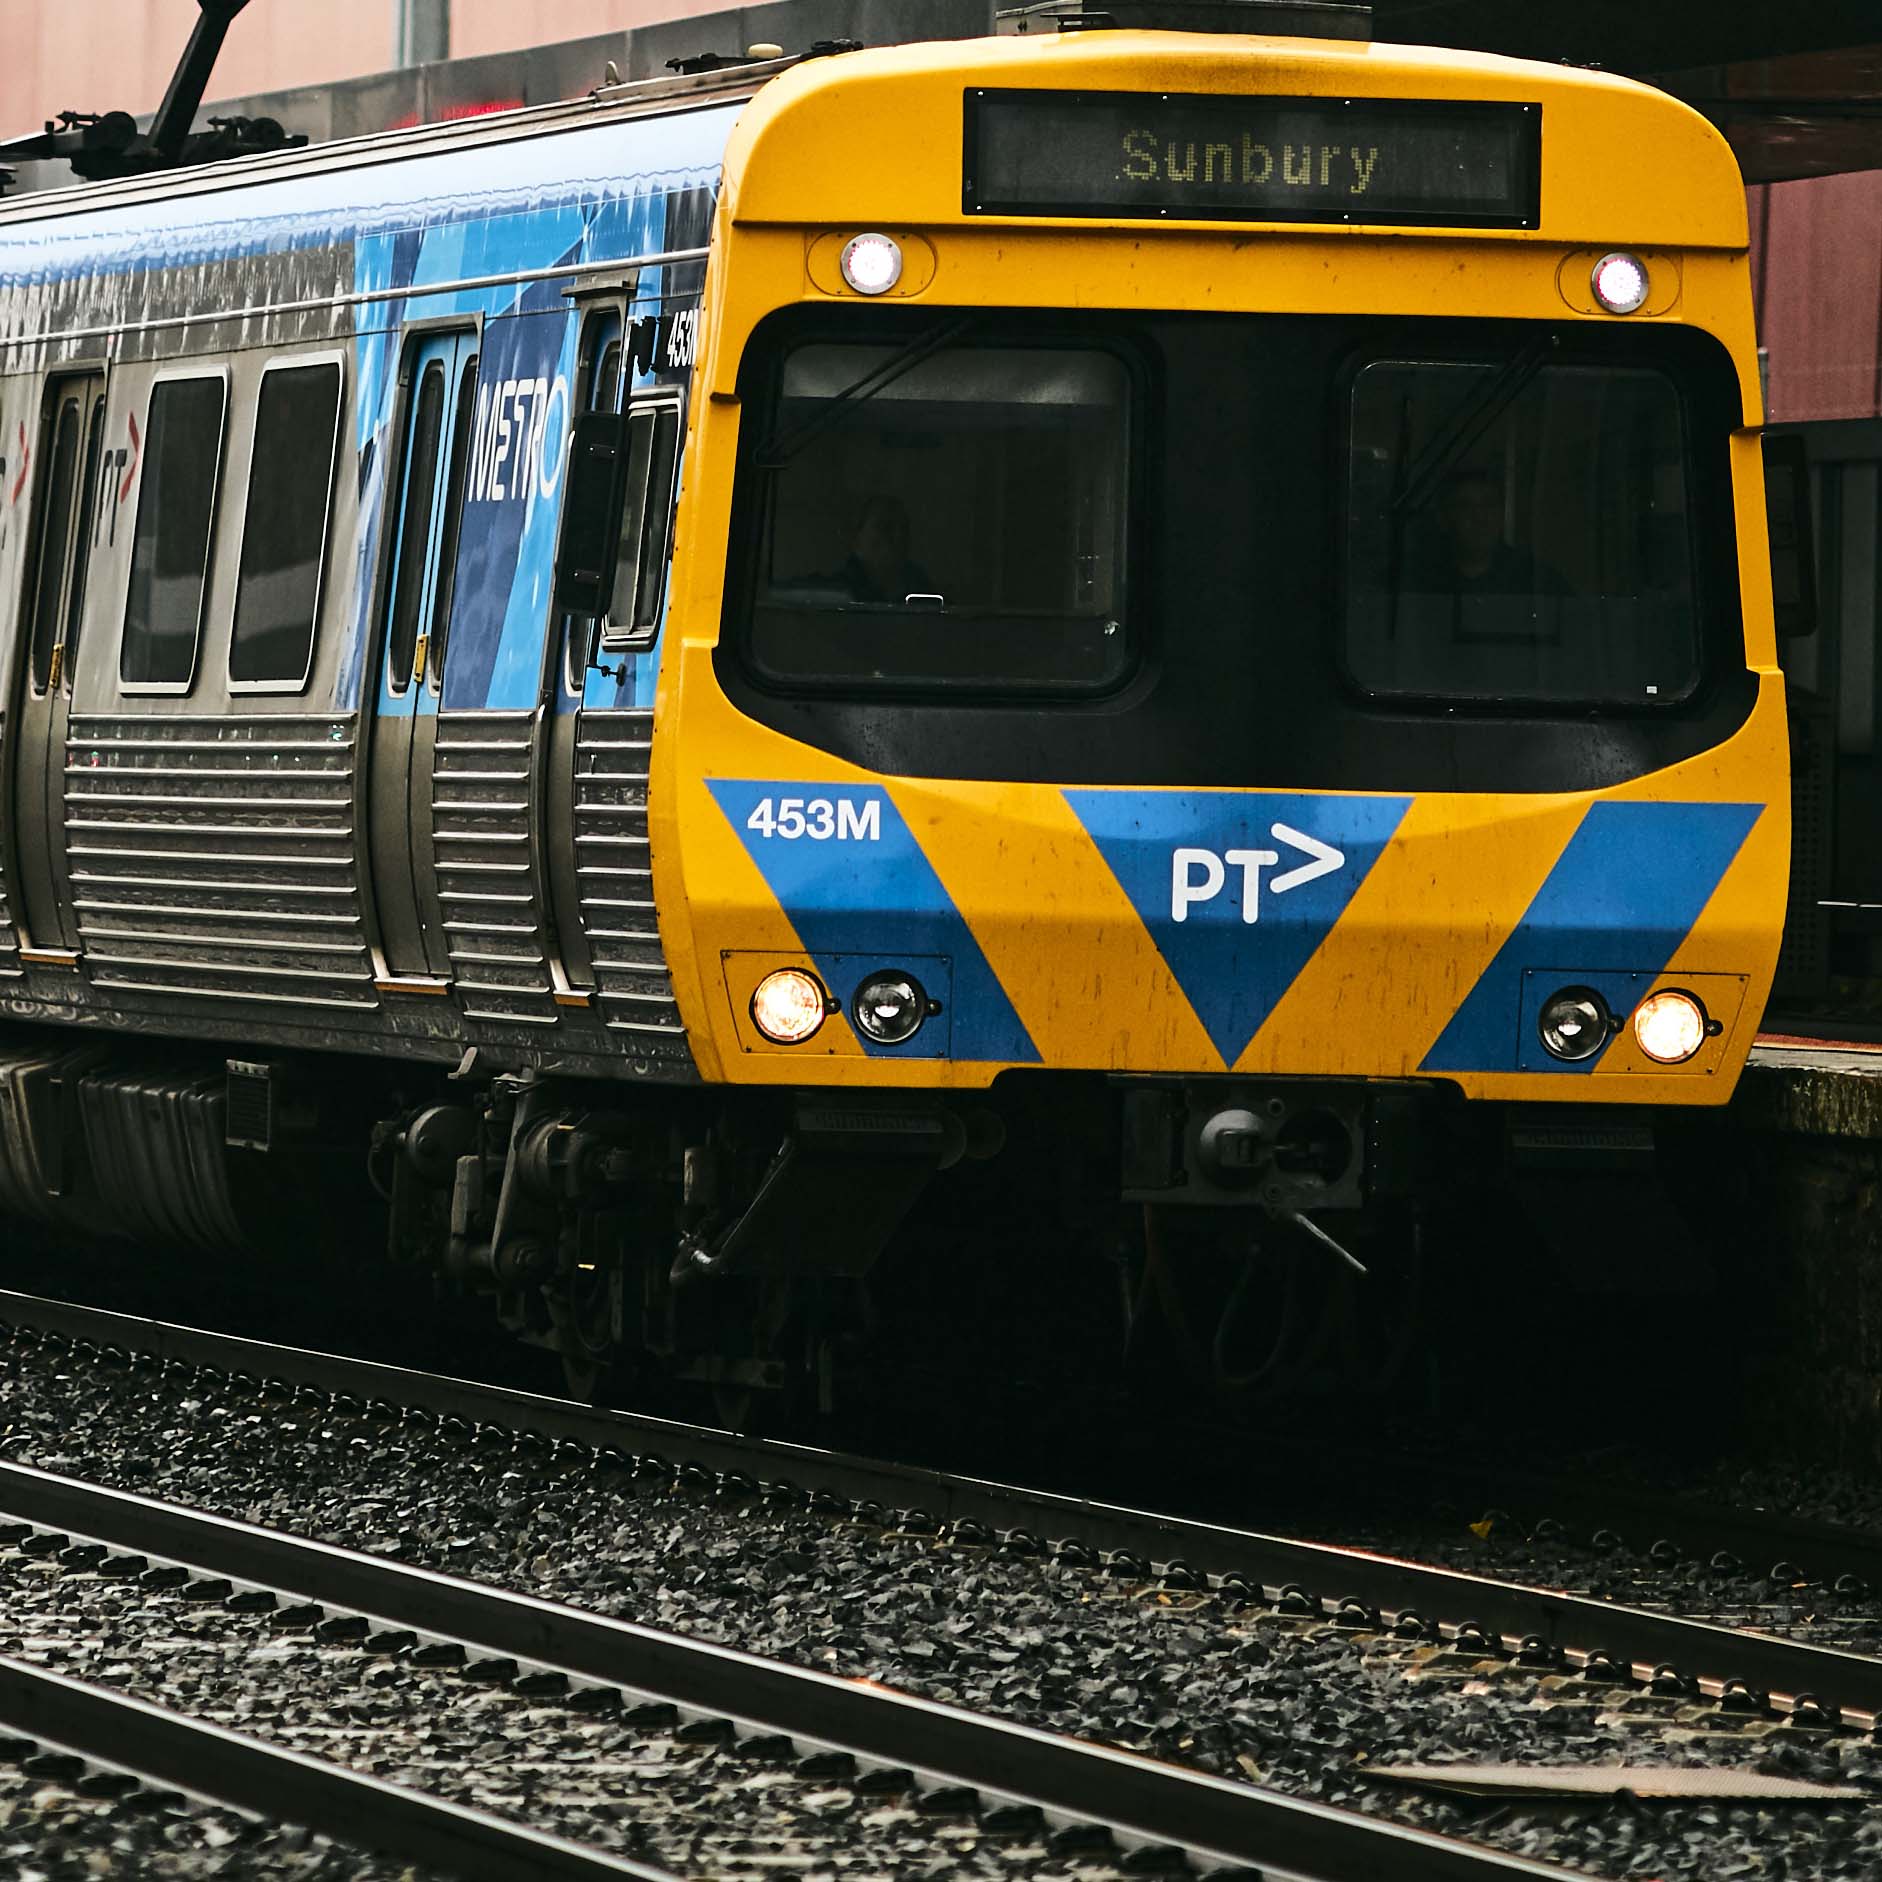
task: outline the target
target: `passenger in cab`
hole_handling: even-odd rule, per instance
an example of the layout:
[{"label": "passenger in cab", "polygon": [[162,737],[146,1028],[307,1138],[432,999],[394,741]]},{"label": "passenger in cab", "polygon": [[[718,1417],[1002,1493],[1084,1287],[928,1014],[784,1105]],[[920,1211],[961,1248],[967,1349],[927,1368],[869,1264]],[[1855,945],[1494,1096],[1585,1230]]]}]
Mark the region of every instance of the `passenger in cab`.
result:
[{"label": "passenger in cab", "polygon": [[933,587],[926,573],[910,557],[910,518],[899,498],[879,493],[867,499],[861,509],[848,556],[837,572],[834,582],[855,602],[876,605],[902,605],[912,594],[930,598]]},{"label": "passenger in cab", "polygon": [[1462,469],[1446,480],[1435,507],[1436,552],[1408,585],[1431,592],[1446,592],[1468,597],[1491,595],[1561,595],[1567,588],[1559,575],[1530,551],[1504,540],[1504,492],[1499,478],[1485,469]]}]

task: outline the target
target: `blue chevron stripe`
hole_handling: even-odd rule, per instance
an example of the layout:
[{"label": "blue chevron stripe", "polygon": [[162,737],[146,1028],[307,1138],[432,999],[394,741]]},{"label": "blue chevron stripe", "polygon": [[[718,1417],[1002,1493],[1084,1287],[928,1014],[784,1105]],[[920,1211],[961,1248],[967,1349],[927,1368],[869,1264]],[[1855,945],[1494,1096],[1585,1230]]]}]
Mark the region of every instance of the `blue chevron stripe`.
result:
[{"label": "blue chevron stripe", "polygon": [[1765,808],[1757,804],[1600,801],[1592,804],[1521,920],[1485,970],[1423,1062],[1425,1072],[1542,1071],[1586,1074],[1604,1055],[1572,1064],[1525,1050],[1523,1004],[1525,972],[1541,970],[1597,987],[1621,1009],[1670,963]]},{"label": "blue chevron stripe", "polygon": [[[976,940],[887,791],[875,786],[828,786],[786,781],[708,780],[714,798],[752,857],[827,986],[848,1008],[858,980],[871,968],[903,966],[917,971],[930,995],[943,1000],[944,1012],[901,1047],[879,1047],[858,1030],[859,1043],[873,1056],[1037,1064],[1039,1053]],[[934,985],[935,963],[944,963],[949,985]],[[787,801],[798,808],[788,827],[779,808]]]}]

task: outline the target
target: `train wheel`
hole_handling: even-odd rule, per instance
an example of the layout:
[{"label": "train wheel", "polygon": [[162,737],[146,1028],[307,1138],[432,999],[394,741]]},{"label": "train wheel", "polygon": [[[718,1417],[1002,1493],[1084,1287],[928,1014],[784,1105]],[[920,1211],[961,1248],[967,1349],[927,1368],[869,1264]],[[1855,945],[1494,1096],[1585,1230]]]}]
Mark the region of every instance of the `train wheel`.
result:
[{"label": "train wheel", "polygon": [[594,1404],[621,1404],[640,1380],[620,1335],[622,1268],[618,1255],[605,1255],[591,1245],[571,1252],[542,1290],[569,1396]]}]

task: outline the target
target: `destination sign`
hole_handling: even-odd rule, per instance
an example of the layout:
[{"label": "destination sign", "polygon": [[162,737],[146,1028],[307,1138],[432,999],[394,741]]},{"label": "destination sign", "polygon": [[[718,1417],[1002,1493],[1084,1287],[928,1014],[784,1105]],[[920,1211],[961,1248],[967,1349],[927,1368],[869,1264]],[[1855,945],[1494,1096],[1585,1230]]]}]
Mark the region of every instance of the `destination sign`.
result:
[{"label": "destination sign", "polygon": [[1531,227],[1538,215],[1540,108],[1534,105],[1436,101],[977,89],[967,93],[963,200],[966,213]]}]

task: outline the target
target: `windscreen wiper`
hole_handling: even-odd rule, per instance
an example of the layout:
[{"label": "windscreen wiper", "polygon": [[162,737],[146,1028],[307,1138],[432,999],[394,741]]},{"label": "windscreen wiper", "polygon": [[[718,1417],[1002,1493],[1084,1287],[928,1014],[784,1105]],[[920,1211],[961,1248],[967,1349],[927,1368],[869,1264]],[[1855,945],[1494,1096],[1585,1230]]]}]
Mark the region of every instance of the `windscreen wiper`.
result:
[{"label": "windscreen wiper", "polygon": [[1538,334],[1510,356],[1493,377],[1455,411],[1409,466],[1390,506],[1394,513],[1423,506],[1436,486],[1535,377],[1560,342],[1556,333]]},{"label": "windscreen wiper", "polygon": [[921,335],[825,402],[797,425],[774,430],[756,447],[751,462],[761,470],[782,469],[804,446],[984,319],[978,311],[961,316]]}]

